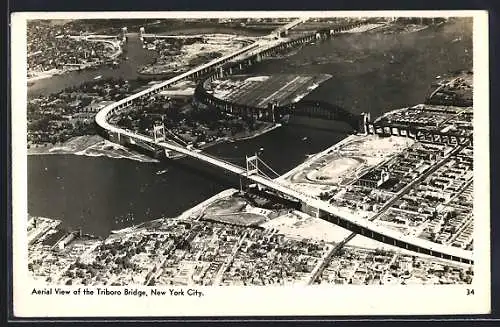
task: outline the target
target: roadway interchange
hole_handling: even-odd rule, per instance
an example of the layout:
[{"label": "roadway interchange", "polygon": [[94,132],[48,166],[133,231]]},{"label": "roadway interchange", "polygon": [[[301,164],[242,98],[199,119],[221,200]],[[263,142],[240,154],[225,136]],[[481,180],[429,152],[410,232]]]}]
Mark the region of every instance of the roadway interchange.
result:
[{"label": "roadway interchange", "polygon": [[252,44],[229,55],[214,60],[152,87],[127,97],[102,109],[96,116],[96,123],[107,135],[111,141],[122,143],[133,143],[140,141],[163,149],[167,152],[177,152],[231,172],[252,181],[261,187],[268,189],[282,196],[299,201],[303,208],[313,209],[315,216],[333,223],[369,238],[415,252],[440,258],[469,264],[473,264],[473,252],[432,242],[403,234],[399,232],[381,226],[370,220],[361,218],[347,211],[337,208],[322,200],[297,191],[276,181],[260,175],[250,173],[246,169],[197,150],[190,149],[164,141],[155,142],[152,137],[132,132],[110,124],[107,120],[115,113],[131,105],[135,99],[142,99],[151,96],[180,81],[211,71],[218,65],[233,60],[252,56],[271,47],[276,45],[276,42],[263,42],[256,44]]}]

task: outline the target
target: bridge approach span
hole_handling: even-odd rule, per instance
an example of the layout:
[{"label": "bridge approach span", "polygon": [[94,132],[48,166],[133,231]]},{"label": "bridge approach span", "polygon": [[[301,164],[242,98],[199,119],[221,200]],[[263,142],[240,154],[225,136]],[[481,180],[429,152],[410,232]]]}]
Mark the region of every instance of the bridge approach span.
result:
[{"label": "bridge approach span", "polygon": [[273,45],[252,44],[230,55],[222,57],[137,93],[103,108],[96,116],[96,123],[102,130],[106,132],[108,137],[119,142],[126,141],[138,140],[164,150],[177,152],[207,163],[247,178],[260,186],[279,194],[299,201],[303,207],[310,207],[316,210],[316,216],[339,225],[345,228],[370,238],[386,243],[413,251],[445,259],[471,264],[473,260],[472,251],[455,248],[408,236],[386,228],[368,220],[359,217],[348,211],[333,206],[328,203],[303,193],[297,191],[277,181],[255,174],[249,174],[246,169],[199,151],[189,149],[166,142],[155,142],[153,138],[114,126],[108,122],[110,116],[133,104],[134,100],[147,98],[178,82],[209,71],[241,56],[253,55],[263,49],[269,49]]},{"label": "bridge approach span", "polygon": [[166,142],[160,142],[156,143],[153,138],[116,127],[106,122],[106,126],[111,133],[117,133],[124,137],[134,139],[160,147],[166,150],[181,153],[246,178],[261,186],[279,194],[298,201],[303,205],[317,210],[317,217],[331,222],[369,238],[412,251],[433,256],[444,259],[456,261],[470,264],[473,263],[473,258],[472,251],[469,251],[439,244],[403,234],[399,232],[391,230],[367,219],[361,218],[345,209],[341,209],[333,206],[326,202],[293,189],[277,181],[255,174],[248,174],[246,169],[200,151],[196,151],[179,146]]}]

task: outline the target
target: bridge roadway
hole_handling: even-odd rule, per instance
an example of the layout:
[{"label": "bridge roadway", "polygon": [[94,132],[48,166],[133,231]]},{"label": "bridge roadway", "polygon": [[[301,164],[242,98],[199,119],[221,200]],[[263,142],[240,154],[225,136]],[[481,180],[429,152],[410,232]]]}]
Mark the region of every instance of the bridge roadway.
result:
[{"label": "bridge roadway", "polygon": [[127,136],[131,140],[139,140],[149,144],[159,146],[167,150],[174,151],[208,163],[238,175],[243,176],[264,187],[275,191],[280,194],[300,201],[304,205],[317,209],[319,217],[370,238],[386,243],[413,251],[450,260],[468,263],[473,263],[472,251],[446,246],[406,235],[383,227],[366,219],[362,219],[348,211],[337,208],[323,201],[292,189],[276,181],[257,175],[248,175],[246,169],[201,152],[191,150],[165,142],[155,143],[152,137],[139,134],[111,125],[108,121],[109,115],[132,104],[133,100],[156,93],[161,90],[196,73],[210,68],[219,63],[223,63],[236,57],[266,48],[265,44],[252,44],[232,54],[222,57],[144,90],[112,104],[102,109],[96,116],[96,123],[110,135],[114,135],[119,139]]}]

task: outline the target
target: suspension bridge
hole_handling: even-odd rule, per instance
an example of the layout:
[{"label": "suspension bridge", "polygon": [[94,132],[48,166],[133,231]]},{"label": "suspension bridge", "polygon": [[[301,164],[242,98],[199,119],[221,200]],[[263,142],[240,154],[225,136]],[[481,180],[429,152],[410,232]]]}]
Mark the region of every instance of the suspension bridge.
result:
[{"label": "suspension bridge", "polygon": [[188,148],[167,140],[164,125],[154,127],[152,137],[113,127],[121,132],[123,137],[129,137],[131,141],[136,140],[161,148],[168,155],[172,152],[176,152],[230,172],[243,178],[263,189],[267,190],[280,196],[300,203],[301,210],[311,215],[328,221],[366,237],[411,251],[440,258],[469,264],[473,263],[473,252],[462,249],[436,243],[404,234],[387,228],[367,219],[362,218],[348,210],[334,206],[329,203],[311,195],[298,191],[266,174],[264,168],[275,175],[279,175],[256,154],[246,157],[246,168],[209,154],[198,149]]}]

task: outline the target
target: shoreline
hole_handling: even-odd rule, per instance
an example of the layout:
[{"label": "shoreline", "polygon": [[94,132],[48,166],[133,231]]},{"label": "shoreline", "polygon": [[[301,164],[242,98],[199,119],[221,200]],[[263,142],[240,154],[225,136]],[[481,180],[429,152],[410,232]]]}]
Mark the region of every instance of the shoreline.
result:
[{"label": "shoreline", "polygon": [[[194,206],[185,210],[178,215],[173,217],[164,217],[151,220],[143,222],[135,226],[126,227],[122,229],[110,231],[108,236],[116,236],[125,233],[129,233],[136,232],[146,227],[147,224],[166,219],[183,220],[189,220],[192,215],[197,214],[199,215],[200,211],[202,211],[217,200],[231,196],[239,190],[234,188],[230,188],[221,191],[198,203]],[[195,220],[199,218],[199,217],[191,219]]]},{"label": "shoreline", "polygon": [[[158,160],[141,153],[136,153],[124,146],[113,143],[96,134],[92,135],[77,136],[70,139],[65,143],[45,147],[41,146],[27,149],[27,156],[54,155],[72,155],[90,157],[106,157],[114,159],[126,159],[141,162],[158,162]],[[127,154],[111,152],[112,151],[120,151],[121,150]],[[77,142],[88,142],[83,144],[79,144],[73,145]],[[104,149],[108,146],[112,146],[112,149]],[[100,146],[104,148],[99,148]]]},{"label": "shoreline", "polygon": [[234,138],[230,138],[229,137],[228,142],[235,142],[252,139],[259,136],[263,135],[269,132],[282,126],[282,124],[278,123],[276,123],[259,131],[252,135],[239,137]]},{"label": "shoreline", "polygon": [[[73,155],[93,157],[106,157],[116,159],[128,159],[143,162],[150,162],[146,161],[133,159],[132,156],[136,156],[136,154],[130,154],[130,156],[118,156],[120,157],[113,156],[108,153],[90,154],[85,152],[101,142],[108,141],[103,138],[84,148],[76,149],[65,149],[68,145],[65,143],[44,147],[42,144],[36,147],[31,147],[27,149],[27,156],[54,155]],[[256,132],[256,133],[250,135],[232,138],[233,137],[226,137],[209,144],[200,147],[200,151],[222,143],[232,143],[252,139],[265,134],[282,126],[282,124],[277,123]],[[101,137],[96,134],[92,135],[78,136],[70,139],[66,142],[80,138],[84,138]],[[175,160],[183,158],[186,155],[175,155],[169,159]],[[130,151],[127,147],[122,146],[125,151]],[[151,158],[151,162],[157,162],[157,159]],[[139,154],[143,157],[148,155]]]},{"label": "shoreline", "polygon": [[[53,68],[49,70],[40,72],[31,72],[35,75],[31,77],[27,77],[27,84],[34,83],[39,80],[44,79],[51,78],[55,76],[62,75],[66,74],[66,73],[78,70],[82,71],[91,69],[106,65],[106,60],[116,60],[123,52],[123,48],[120,42],[114,42],[107,40],[97,40],[93,42],[101,42],[111,44],[116,50],[106,58],[99,62],[93,63],[89,63],[81,64],[83,67],[83,69],[80,68],[76,69],[75,68],[71,69],[66,68],[61,69]],[[85,42],[91,42],[90,40]]]},{"label": "shoreline", "polygon": [[[229,143],[233,143],[246,140],[249,140],[265,134],[273,130],[282,126],[282,124],[277,123],[273,125],[265,128],[251,135],[238,137],[225,137],[218,140],[214,142],[207,144],[204,145],[199,148],[199,150],[204,150],[219,144]],[[186,155],[184,154],[174,154],[173,156],[168,159],[177,160],[186,157]]]},{"label": "shoreline", "polygon": [[[230,196],[239,191],[234,188],[229,188],[217,193],[213,195],[192,207],[187,209],[177,216],[169,218],[160,218],[148,221],[140,224],[143,225],[151,222],[158,221],[164,219],[188,219],[194,214],[201,209],[208,206],[213,203],[217,200]],[[309,164],[312,159],[313,161],[316,157],[320,156],[337,147],[339,147],[349,142],[358,135],[348,135],[348,136],[324,150],[313,155],[308,158],[302,163],[293,168],[288,172],[278,177],[277,179],[286,178],[288,174],[293,174],[297,170],[301,169],[305,165]],[[122,233],[127,233],[136,231],[143,227],[137,226],[131,226],[123,229],[110,232],[110,235],[116,235]],[[281,126],[281,124],[277,124],[273,126],[267,131],[272,130]],[[261,132],[265,133],[266,131]]]},{"label": "shoreline", "polygon": [[[104,66],[109,65],[105,61],[92,64],[87,64],[82,68],[61,69],[57,69],[55,72],[45,71],[40,73],[36,76],[31,77],[27,78],[27,84],[32,84],[28,86],[30,86],[36,83],[37,81],[52,78],[56,76],[61,76],[72,72],[79,71],[81,72],[94,70]],[[111,59],[111,57],[107,60],[112,60],[117,58],[121,53],[121,49],[116,57]]]}]

